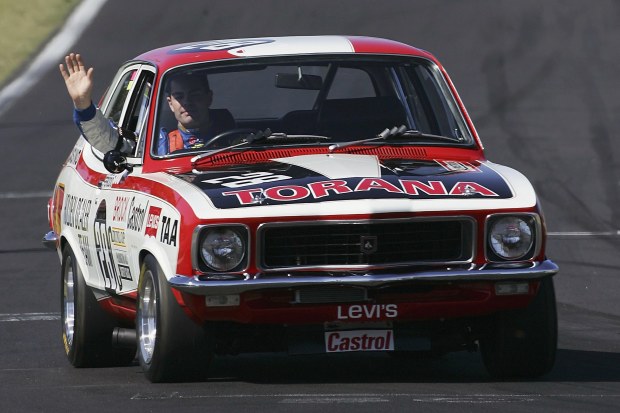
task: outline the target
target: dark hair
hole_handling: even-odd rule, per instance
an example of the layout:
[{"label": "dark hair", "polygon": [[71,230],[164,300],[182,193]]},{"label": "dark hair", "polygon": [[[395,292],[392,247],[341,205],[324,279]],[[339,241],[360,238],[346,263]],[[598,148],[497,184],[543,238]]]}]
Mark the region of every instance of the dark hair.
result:
[{"label": "dark hair", "polygon": [[206,75],[202,73],[192,72],[184,72],[173,75],[167,80],[165,85],[164,92],[166,96],[170,96],[171,92],[171,85],[173,81],[185,80],[190,81],[197,81],[204,88],[205,92],[210,91],[210,87],[208,79]]}]

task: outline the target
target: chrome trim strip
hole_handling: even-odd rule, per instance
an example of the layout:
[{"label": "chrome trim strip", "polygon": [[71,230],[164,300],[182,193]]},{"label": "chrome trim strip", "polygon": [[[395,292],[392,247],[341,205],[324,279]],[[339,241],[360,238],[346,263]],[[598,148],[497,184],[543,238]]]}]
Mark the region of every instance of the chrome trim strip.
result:
[{"label": "chrome trim strip", "polygon": [[267,289],[288,288],[315,285],[347,285],[367,287],[375,287],[387,284],[403,282],[432,281],[481,281],[532,280],[555,275],[560,268],[550,260],[546,260],[540,263],[536,262],[525,268],[510,268],[484,267],[465,270],[461,269],[413,272],[404,274],[376,274],[341,276],[328,276],[324,275],[310,276],[305,275],[297,277],[293,275],[277,277],[270,277],[247,280],[213,281],[201,281],[197,276],[191,277],[180,275],[173,276],[169,281],[171,286],[182,291],[198,295],[208,295],[237,294],[260,289]]},{"label": "chrome trim strip", "polygon": [[476,242],[478,235],[476,221],[473,217],[465,215],[455,215],[453,216],[442,216],[377,219],[343,220],[297,221],[279,221],[260,224],[257,229],[256,242],[257,266],[261,271],[268,272],[294,271],[305,270],[309,271],[318,270],[365,270],[395,268],[413,265],[437,265],[438,261],[413,261],[371,265],[367,264],[349,265],[320,265],[277,267],[269,267],[264,264],[264,245],[263,241],[265,230],[274,227],[283,227],[290,228],[312,226],[366,225],[377,225],[394,223],[460,221],[469,224],[470,228],[464,228],[464,232],[469,232],[471,239],[462,238],[462,242],[467,249],[464,253],[468,255],[464,260],[448,262],[444,261],[440,264],[452,266],[472,263],[476,253]]}]

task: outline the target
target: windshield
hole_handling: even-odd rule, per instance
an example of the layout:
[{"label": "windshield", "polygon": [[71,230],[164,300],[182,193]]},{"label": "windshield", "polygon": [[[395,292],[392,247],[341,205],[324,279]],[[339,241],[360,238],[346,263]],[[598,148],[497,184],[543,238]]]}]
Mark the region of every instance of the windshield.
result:
[{"label": "windshield", "polygon": [[[285,57],[255,60],[232,64],[187,66],[164,75],[158,107],[158,117],[153,154],[161,156],[211,151],[248,141],[247,137],[266,132],[287,136],[286,140],[254,140],[249,146],[269,143],[295,146],[295,137],[300,138],[298,145],[332,145],[374,138],[387,128],[397,127],[414,133],[402,134],[401,138],[389,144],[406,145],[420,145],[467,146],[473,144],[473,140],[438,68],[425,59],[368,57],[359,55],[343,57]],[[377,144],[379,140],[373,139],[363,144]],[[317,137],[315,142],[308,137]]]}]

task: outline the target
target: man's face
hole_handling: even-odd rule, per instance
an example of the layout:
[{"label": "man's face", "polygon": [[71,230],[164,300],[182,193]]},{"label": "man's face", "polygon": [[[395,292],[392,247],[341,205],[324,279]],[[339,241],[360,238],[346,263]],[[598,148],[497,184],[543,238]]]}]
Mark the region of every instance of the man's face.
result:
[{"label": "man's face", "polygon": [[167,98],[169,106],[178,122],[185,128],[197,128],[208,122],[208,109],[212,101],[212,92],[205,90],[204,85],[197,79],[189,77],[182,77],[171,81],[170,94]]}]

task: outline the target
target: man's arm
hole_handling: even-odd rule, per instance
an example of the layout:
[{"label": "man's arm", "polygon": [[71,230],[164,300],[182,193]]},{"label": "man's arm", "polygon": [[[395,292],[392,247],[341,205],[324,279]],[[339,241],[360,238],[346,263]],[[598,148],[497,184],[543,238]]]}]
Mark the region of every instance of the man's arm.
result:
[{"label": "man's arm", "polygon": [[59,68],[69,94],[74,104],[74,120],[83,135],[95,148],[104,153],[116,148],[125,153],[132,153],[135,143],[124,140],[119,143],[120,138],[117,130],[109,120],[105,118],[99,109],[95,107],[92,101],[93,75],[93,68],[86,69],[80,54],[72,53],[65,57],[65,65],[60,64]]}]

